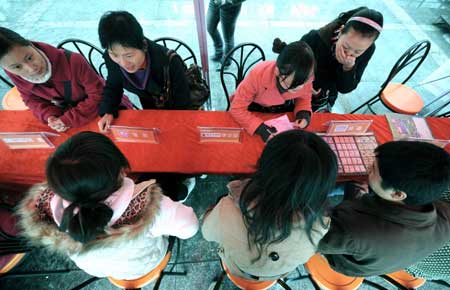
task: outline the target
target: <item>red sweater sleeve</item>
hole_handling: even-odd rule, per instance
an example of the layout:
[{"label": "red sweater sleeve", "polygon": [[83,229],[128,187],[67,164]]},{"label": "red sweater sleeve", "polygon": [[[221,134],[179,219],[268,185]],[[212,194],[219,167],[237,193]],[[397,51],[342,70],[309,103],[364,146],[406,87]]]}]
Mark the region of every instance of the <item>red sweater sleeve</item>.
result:
[{"label": "red sweater sleeve", "polygon": [[30,109],[35,116],[44,123],[48,123],[47,122],[48,117],[53,116],[58,117],[62,115],[63,111],[62,109],[56,106],[49,100],[40,97],[33,94],[31,90],[26,87],[30,87],[30,83],[19,77],[6,71],[5,71],[17,88],[24,102]]},{"label": "red sweater sleeve", "polygon": [[97,117],[98,113],[99,104],[101,100],[104,84],[104,80],[99,76],[95,72],[81,55],[72,52],[70,60],[70,65],[72,73],[72,83],[76,83],[83,88],[86,98],[78,102],[76,106],[64,112],[64,113],[60,118],[63,123],[67,126],[74,127],[79,127],[84,125],[95,119]]},{"label": "red sweater sleeve", "polygon": [[252,113],[248,111],[248,107],[253,101],[257,93],[258,83],[258,73],[252,70],[246,78],[241,82],[236,91],[234,95],[231,103],[230,112],[235,121],[239,123],[249,134],[253,135],[256,130],[264,121],[256,116]]}]

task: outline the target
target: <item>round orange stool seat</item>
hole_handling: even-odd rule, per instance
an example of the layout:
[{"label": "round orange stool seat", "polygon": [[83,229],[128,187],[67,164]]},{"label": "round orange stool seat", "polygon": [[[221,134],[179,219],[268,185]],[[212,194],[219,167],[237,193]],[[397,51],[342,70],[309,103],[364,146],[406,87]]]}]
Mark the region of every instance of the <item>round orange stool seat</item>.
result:
[{"label": "round orange stool seat", "polygon": [[393,111],[399,113],[414,115],[418,113],[424,107],[424,103],[421,97],[412,89],[402,84],[396,83],[389,83],[386,87],[381,94],[381,99],[384,104]]},{"label": "round orange stool seat", "polygon": [[109,281],[116,286],[123,289],[134,289],[141,288],[149,284],[153,281],[159,278],[164,269],[167,265],[169,261],[172,253],[168,251],[165,256],[158,266],[151,271],[145,275],[136,279],[132,280],[124,280],[116,279],[112,277],[108,277]]},{"label": "round orange stool seat", "polygon": [[2,104],[3,109],[6,110],[28,110],[29,108],[25,105],[19,92],[15,86],[9,90],[3,97]]},{"label": "round orange stool seat", "polygon": [[228,277],[238,288],[248,290],[264,290],[269,288],[278,282],[276,280],[264,281],[257,281],[249,280],[232,275],[229,270],[223,262],[221,262],[222,266],[226,273]]},{"label": "round orange stool seat", "polygon": [[405,287],[409,289],[416,289],[420,287],[424,284],[425,284],[426,280],[422,278],[417,278],[411,275],[405,271],[401,270],[402,271],[399,271],[387,274],[385,275],[392,279]]},{"label": "round orange stool seat", "polygon": [[315,254],[304,266],[318,286],[324,289],[333,290],[350,290],[357,289],[363,282],[363,278],[357,277],[350,277],[339,273],[334,271],[329,265],[327,261],[324,257],[319,254]]}]

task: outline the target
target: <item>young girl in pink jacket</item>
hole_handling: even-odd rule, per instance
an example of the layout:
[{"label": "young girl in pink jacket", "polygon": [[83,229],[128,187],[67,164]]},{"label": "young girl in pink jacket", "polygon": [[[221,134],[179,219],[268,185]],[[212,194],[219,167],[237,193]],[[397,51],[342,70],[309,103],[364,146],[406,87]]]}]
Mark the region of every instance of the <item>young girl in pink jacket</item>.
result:
[{"label": "young girl in pink jacket", "polygon": [[308,126],[311,116],[311,100],[313,75],[315,62],[313,53],[308,44],[302,41],[294,42],[288,45],[277,38],[274,41],[272,50],[279,54],[277,61],[266,61],[259,63],[239,85],[233,97],[230,112],[234,119],[252,135],[256,133],[266,141],[271,135],[276,133],[276,129],[265,125],[263,120],[253,113],[254,111],[271,113],[290,112],[294,111],[296,119],[296,123],[299,128],[304,128]]}]

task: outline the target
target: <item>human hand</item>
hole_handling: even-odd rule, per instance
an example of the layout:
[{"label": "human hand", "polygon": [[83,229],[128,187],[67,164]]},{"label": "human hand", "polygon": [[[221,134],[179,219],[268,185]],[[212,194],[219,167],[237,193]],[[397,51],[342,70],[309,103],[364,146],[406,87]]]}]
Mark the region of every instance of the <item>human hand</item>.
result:
[{"label": "human hand", "polygon": [[294,126],[299,128],[302,129],[306,128],[308,125],[308,120],[302,118],[300,119],[295,120],[294,124],[293,124]]},{"label": "human hand", "polygon": [[111,125],[114,118],[112,114],[106,114],[98,121],[98,125],[100,132],[105,133],[109,130]]},{"label": "human hand", "polygon": [[336,46],[336,60],[343,65],[343,69],[346,71],[351,70],[355,64],[356,58],[352,56],[346,54],[343,47],[341,46]]},{"label": "human hand", "polygon": [[319,95],[321,91],[321,88],[320,88],[316,90],[313,88],[312,89],[312,95],[315,96]]},{"label": "human hand", "polygon": [[271,138],[276,135],[277,131],[276,128],[267,126],[267,125],[263,123],[257,128],[256,132],[259,136],[260,135],[264,142],[266,142]]},{"label": "human hand", "polygon": [[48,126],[52,129],[58,132],[63,132],[69,129],[70,127],[65,125],[60,119],[54,116],[50,116],[47,120]]}]

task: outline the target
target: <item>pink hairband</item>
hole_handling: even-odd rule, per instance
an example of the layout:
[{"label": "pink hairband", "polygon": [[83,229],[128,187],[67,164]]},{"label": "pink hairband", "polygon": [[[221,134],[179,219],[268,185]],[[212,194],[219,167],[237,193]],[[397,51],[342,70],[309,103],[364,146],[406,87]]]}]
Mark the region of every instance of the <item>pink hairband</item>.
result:
[{"label": "pink hairband", "polygon": [[347,22],[347,23],[351,21],[358,21],[366,24],[372,27],[378,31],[380,34],[382,30],[382,28],[379,24],[374,21],[370,19],[365,17],[355,16],[356,17],[351,17]]}]

